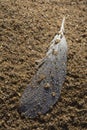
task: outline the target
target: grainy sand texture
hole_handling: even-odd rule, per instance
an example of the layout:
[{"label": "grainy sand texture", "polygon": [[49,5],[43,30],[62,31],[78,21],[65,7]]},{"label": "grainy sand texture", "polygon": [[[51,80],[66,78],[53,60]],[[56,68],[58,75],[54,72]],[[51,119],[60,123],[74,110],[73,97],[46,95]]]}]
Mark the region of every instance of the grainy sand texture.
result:
[{"label": "grainy sand texture", "polygon": [[[0,130],[87,130],[87,1],[85,0],[0,0]],[[66,16],[65,29],[65,36],[67,41],[68,47],[67,76],[62,88],[61,95],[58,101],[51,111],[44,115],[36,119],[27,119],[21,116],[18,112],[19,101],[22,94],[24,90],[29,83],[35,73],[37,69],[36,65],[36,61],[44,57],[47,50],[49,46],[51,41],[60,28],[61,23],[63,16]]]}]

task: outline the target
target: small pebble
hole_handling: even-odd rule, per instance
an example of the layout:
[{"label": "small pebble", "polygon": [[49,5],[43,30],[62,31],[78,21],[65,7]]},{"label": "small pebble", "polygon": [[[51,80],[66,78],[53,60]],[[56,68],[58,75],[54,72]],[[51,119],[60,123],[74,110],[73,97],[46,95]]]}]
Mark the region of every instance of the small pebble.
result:
[{"label": "small pebble", "polygon": [[60,41],[60,39],[56,39],[55,42],[55,44],[58,44]]},{"label": "small pebble", "polygon": [[45,89],[49,89],[50,88],[50,84],[48,82],[44,87]]},{"label": "small pebble", "polygon": [[54,92],[52,92],[52,96],[55,97],[56,95],[56,93]]},{"label": "small pebble", "polygon": [[57,51],[53,49],[53,50],[52,54],[55,55],[59,54],[58,53],[58,51]]}]

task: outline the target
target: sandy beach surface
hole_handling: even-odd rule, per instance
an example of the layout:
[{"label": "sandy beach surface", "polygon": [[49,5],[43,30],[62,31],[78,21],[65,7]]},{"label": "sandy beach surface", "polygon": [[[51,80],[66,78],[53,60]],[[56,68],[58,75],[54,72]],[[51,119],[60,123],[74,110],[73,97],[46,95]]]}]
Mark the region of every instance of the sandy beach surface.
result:
[{"label": "sandy beach surface", "polygon": [[[87,130],[87,1],[85,0],[0,0],[0,130]],[[27,119],[23,117],[19,114],[17,110],[19,103],[20,98],[24,90],[37,70],[36,65],[36,61],[44,57],[47,50],[49,46],[51,41],[60,28],[61,23],[63,16],[66,16],[65,31],[65,36],[67,41],[68,47],[68,55],[67,70],[67,74],[65,82],[62,87],[61,95],[58,101],[51,111],[44,115],[36,119]]]}]

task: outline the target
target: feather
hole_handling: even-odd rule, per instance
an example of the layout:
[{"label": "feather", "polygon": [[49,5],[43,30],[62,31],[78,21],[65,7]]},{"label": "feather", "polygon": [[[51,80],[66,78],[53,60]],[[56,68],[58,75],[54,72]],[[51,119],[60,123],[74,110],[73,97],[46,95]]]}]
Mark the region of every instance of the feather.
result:
[{"label": "feather", "polygon": [[65,18],[64,18],[62,23],[61,28],[59,32],[59,34],[57,34],[51,42],[51,44],[49,48],[47,54],[46,52],[46,56],[43,60],[44,62],[40,64],[40,65],[36,73],[31,80],[30,84],[28,86],[25,90],[20,100],[20,104],[19,111],[25,116],[30,118],[34,118],[41,114],[44,114],[49,111],[52,106],[57,102],[60,95],[62,86],[64,82],[66,74],[66,70],[67,54],[67,45],[66,40],[64,34],[64,24]]}]

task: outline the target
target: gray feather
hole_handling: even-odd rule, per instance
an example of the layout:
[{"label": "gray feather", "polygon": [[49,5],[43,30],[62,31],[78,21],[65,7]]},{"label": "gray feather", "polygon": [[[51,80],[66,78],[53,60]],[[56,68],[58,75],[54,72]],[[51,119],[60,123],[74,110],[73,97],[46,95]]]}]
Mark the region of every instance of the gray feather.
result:
[{"label": "gray feather", "polygon": [[[47,53],[45,59],[44,57],[44,62],[40,65],[37,72],[32,79],[29,85],[25,90],[22,96],[19,110],[20,110],[21,114],[22,113],[27,117],[33,118],[37,116],[39,115],[37,114],[43,114],[47,112],[57,101],[60,95],[62,85],[63,85],[65,78],[66,74],[66,70],[67,54],[67,45],[66,40],[64,34],[59,33],[61,34],[55,36],[51,43],[51,45]],[[60,40],[59,43],[57,43],[55,42],[59,39]]]}]

